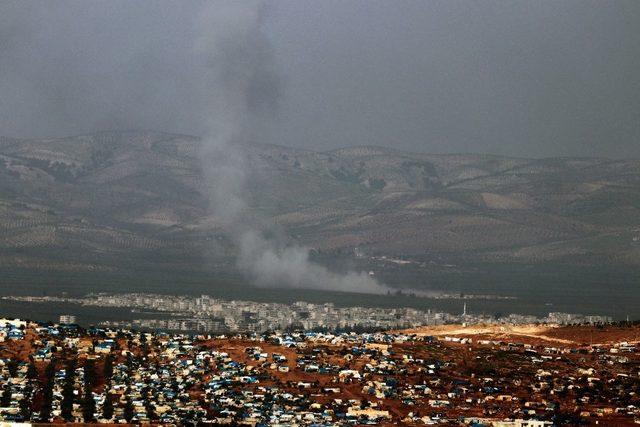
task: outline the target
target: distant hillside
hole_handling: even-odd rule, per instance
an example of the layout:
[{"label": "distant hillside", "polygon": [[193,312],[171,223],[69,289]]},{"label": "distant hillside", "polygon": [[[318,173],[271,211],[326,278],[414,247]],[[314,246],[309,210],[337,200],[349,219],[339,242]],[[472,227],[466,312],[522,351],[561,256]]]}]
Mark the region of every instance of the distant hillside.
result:
[{"label": "distant hillside", "polygon": [[[277,146],[253,144],[245,147],[250,168],[250,207],[257,217],[267,218],[282,227],[292,239],[316,249],[317,259],[375,269],[385,278],[401,272],[405,262],[414,279],[433,271],[461,271],[468,265],[560,263],[575,266],[618,265],[633,268],[640,266],[640,161],[581,158],[524,159],[487,155],[426,155],[373,147],[356,147],[327,152],[314,152]],[[200,140],[194,137],[148,132],[113,132],[49,140],[21,140],[0,138],[0,265],[5,279],[46,272],[51,276],[91,272],[98,275],[123,271],[142,276],[172,271],[185,280],[200,280],[212,271],[233,274],[233,248],[217,218],[211,217],[198,158]]]}]

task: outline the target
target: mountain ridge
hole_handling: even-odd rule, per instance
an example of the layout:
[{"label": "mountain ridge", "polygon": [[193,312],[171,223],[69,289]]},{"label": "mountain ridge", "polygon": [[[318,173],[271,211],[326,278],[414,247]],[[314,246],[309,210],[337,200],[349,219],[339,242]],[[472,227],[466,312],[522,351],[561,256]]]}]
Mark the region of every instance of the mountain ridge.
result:
[{"label": "mountain ridge", "polygon": [[[640,160],[573,157],[531,159],[479,154],[426,154],[363,146],[321,152],[248,142],[241,149],[246,157],[248,177],[247,190],[248,215],[280,226],[290,240],[312,248],[320,261],[340,267],[346,259],[358,268],[380,270],[381,275],[405,274],[387,266],[381,257],[408,260],[414,279],[450,264],[463,271],[466,264],[511,262],[538,265],[550,262],[589,266],[606,264],[640,267]],[[37,271],[116,271],[125,266],[135,275],[136,270],[180,265],[183,272],[233,271],[235,248],[225,232],[224,223],[212,215],[199,157],[201,138],[157,132],[122,131],[39,140],[0,138],[0,264],[7,268],[25,268]]]}]

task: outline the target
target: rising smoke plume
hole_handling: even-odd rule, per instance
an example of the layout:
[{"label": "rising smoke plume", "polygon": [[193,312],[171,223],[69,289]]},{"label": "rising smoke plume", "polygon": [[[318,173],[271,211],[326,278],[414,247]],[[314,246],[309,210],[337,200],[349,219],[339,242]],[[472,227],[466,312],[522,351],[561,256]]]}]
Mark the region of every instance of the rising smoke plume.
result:
[{"label": "rising smoke plume", "polygon": [[237,266],[256,286],[306,288],[368,293],[382,293],[388,290],[366,274],[353,272],[341,275],[309,260],[309,249],[300,246],[279,244],[280,239],[267,239],[262,231],[245,218],[247,170],[243,148],[244,142],[250,138],[257,138],[267,129],[277,107],[281,84],[273,59],[270,46],[261,29],[263,7],[257,2],[229,3],[210,5],[200,19],[201,32],[194,49],[205,70],[207,87],[202,89],[209,95],[209,119],[207,123],[208,132],[203,142],[202,165],[209,192],[212,211],[230,233],[239,250]]},{"label": "rising smoke plume", "polygon": [[309,249],[295,245],[283,247],[276,244],[272,240],[268,240],[255,231],[249,230],[242,233],[240,237],[240,253],[238,264],[243,272],[249,276],[257,286],[271,286],[278,285],[286,287],[334,290],[340,291],[362,293],[383,293],[389,290],[363,272],[350,272],[346,274],[341,274],[333,272],[324,267],[309,260]]}]

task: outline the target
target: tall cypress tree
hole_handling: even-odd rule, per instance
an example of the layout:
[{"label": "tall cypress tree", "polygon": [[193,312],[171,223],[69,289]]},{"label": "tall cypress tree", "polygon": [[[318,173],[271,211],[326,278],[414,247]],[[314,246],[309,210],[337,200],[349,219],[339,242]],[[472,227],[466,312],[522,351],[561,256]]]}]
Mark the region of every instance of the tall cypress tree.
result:
[{"label": "tall cypress tree", "polygon": [[124,411],[123,415],[125,419],[128,423],[130,423],[134,416],[134,408],[132,403],[130,397],[127,396],[125,403]]},{"label": "tall cypress tree", "polygon": [[20,413],[24,420],[25,421],[30,421],[32,413],[32,399],[33,389],[31,384],[27,384],[24,390],[23,395],[23,399],[19,402]]},{"label": "tall cypress tree", "polygon": [[147,385],[143,390],[144,404],[149,420],[154,421],[158,419],[155,406],[152,401],[151,390]]},{"label": "tall cypress tree", "polygon": [[11,398],[12,392],[11,388],[7,383],[4,388],[3,392],[0,398],[0,406],[3,407],[9,407],[11,404]]},{"label": "tall cypress tree", "polygon": [[110,354],[108,354],[105,359],[103,371],[103,374],[106,382],[108,380],[112,377],[113,371],[113,356]]},{"label": "tall cypress tree", "polygon": [[96,379],[95,364],[92,359],[87,359],[84,369],[85,374],[84,377],[84,385],[93,388],[97,382]]},{"label": "tall cypress tree", "polygon": [[83,419],[85,423],[89,423],[95,421],[95,417],[94,416],[96,408],[95,407],[95,403],[91,387],[86,383],[84,389],[84,394],[82,403],[82,407]]},{"label": "tall cypress tree", "polygon": [[38,371],[33,360],[31,360],[28,366],[28,369],[26,375],[29,380],[34,380],[38,378]]},{"label": "tall cypress tree", "polygon": [[96,409],[92,391],[96,383],[95,365],[93,359],[87,359],[84,368],[84,393],[82,401],[82,412],[84,421],[88,423],[95,420],[94,414]]},{"label": "tall cypress tree", "polygon": [[40,412],[40,421],[44,422],[48,422],[51,416],[53,396],[53,391],[55,371],[55,366],[56,362],[55,359],[52,359],[45,369],[45,377],[43,383],[42,390],[43,400]]},{"label": "tall cypress tree", "polygon": [[103,418],[107,420],[111,420],[113,418],[114,410],[113,404],[113,400],[110,394],[106,392],[105,399],[102,410],[102,414]]},{"label": "tall cypress tree", "polygon": [[75,370],[77,362],[75,358],[71,358],[68,363],[65,372],[65,382],[63,387],[61,409],[61,415],[65,420],[69,422],[73,421],[73,406],[75,398],[74,394],[75,384]]}]

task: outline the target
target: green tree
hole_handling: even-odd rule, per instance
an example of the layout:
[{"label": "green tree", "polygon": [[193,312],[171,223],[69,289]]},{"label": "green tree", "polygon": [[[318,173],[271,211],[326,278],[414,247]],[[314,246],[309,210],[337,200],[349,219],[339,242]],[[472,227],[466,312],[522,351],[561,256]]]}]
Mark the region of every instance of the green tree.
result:
[{"label": "green tree", "polygon": [[26,375],[28,379],[33,380],[37,379],[38,377],[38,371],[33,361],[32,360],[29,364],[28,369]]},{"label": "green tree", "polygon": [[126,421],[129,423],[131,422],[134,416],[134,408],[130,398],[128,397],[127,397],[125,402],[124,411],[123,415]]},{"label": "green tree", "polygon": [[147,412],[147,416],[149,420],[154,421],[158,419],[158,414],[157,416],[155,405],[151,402],[146,400],[145,404],[145,408]]},{"label": "green tree", "polygon": [[55,368],[56,363],[55,359],[53,359],[47,366],[45,370],[45,377],[43,381],[42,390],[42,405],[40,411],[40,422],[49,422],[51,415],[53,396],[53,392],[54,378],[56,367]]},{"label": "green tree", "polygon": [[88,359],[85,364],[84,371],[84,385],[90,387],[92,390],[97,381],[96,376],[95,368],[95,364],[92,359]]},{"label": "green tree", "polygon": [[12,392],[10,386],[7,384],[4,389],[2,394],[0,398],[0,406],[3,407],[9,407],[11,404],[11,398]]},{"label": "green tree", "polygon": [[92,391],[91,386],[87,383],[84,389],[84,394],[82,403],[82,407],[83,419],[85,423],[89,423],[95,421],[94,413],[96,409]]},{"label": "green tree", "polygon": [[110,354],[108,354],[105,359],[103,371],[103,374],[105,378],[105,380],[109,380],[112,376],[113,372],[113,356]]},{"label": "green tree", "polygon": [[23,417],[25,421],[29,421],[31,419],[32,411],[32,397],[33,391],[32,387],[29,383],[25,388],[23,393],[24,397],[19,403],[20,413],[22,417]]},{"label": "green tree", "polygon": [[75,398],[74,392],[75,388],[75,370],[77,362],[75,358],[69,359],[69,361],[65,370],[65,381],[62,392],[61,415],[65,420],[69,422],[73,421],[73,406]]},{"label": "green tree", "polygon": [[19,365],[18,361],[14,359],[10,359],[7,364],[7,368],[9,372],[10,377],[15,377],[17,374],[18,365]]},{"label": "green tree", "polygon": [[144,400],[144,405],[147,413],[147,417],[152,421],[157,420],[158,416],[157,415],[155,406],[152,402],[152,398],[149,386],[145,386],[143,390],[142,389],[142,393]]},{"label": "green tree", "polygon": [[102,410],[102,415],[106,420],[110,420],[113,418],[114,410],[113,401],[111,396],[108,392],[105,396],[105,399]]}]

